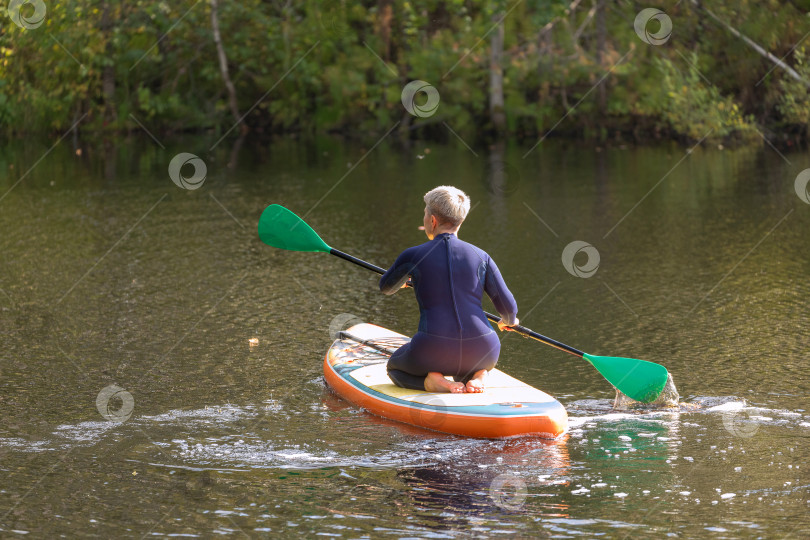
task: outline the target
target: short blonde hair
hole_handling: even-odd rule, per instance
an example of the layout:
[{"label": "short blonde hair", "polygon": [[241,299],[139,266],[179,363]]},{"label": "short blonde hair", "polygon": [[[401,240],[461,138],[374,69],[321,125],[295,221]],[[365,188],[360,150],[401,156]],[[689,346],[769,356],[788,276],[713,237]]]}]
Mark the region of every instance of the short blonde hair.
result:
[{"label": "short blonde hair", "polygon": [[433,215],[442,223],[447,223],[453,226],[460,225],[466,217],[470,208],[470,199],[464,192],[452,186],[438,186],[425,194],[424,198],[429,214]]}]

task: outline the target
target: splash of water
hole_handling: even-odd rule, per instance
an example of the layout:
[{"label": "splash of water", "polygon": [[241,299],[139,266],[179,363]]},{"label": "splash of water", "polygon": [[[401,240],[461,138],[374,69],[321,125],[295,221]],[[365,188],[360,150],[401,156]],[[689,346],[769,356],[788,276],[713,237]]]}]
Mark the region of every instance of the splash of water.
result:
[{"label": "splash of water", "polygon": [[626,410],[631,409],[651,409],[679,407],[679,394],[676,387],[671,373],[668,373],[668,377],[666,385],[657,399],[650,403],[644,403],[634,400],[616,389],[616,395],[613,406],[614,409]]}]

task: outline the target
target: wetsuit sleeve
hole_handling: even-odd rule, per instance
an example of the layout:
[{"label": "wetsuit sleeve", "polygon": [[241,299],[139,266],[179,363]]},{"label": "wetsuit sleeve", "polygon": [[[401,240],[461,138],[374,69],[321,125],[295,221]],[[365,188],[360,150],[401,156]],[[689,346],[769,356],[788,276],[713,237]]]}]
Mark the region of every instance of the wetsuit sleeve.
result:
[{"label": "wetsuit sleeve", "polygon": [[411,260],[411,255],[412,249],[407,249],[399,255],[394,263],[385,273],[381,278],[379,284],[380,289],[384,294],[389,295],[393,294],[399,290],[409,277],[414,266]]},{"label": "wetsuit sleeve", "polygon": [[515,324],[517,312],[517,306],[514,297],[507,287],[502,277],[496,264],[491,258],[487,256],[487,264],[484,287],[485,291],[492,301],[499,314],[507,325]]}]

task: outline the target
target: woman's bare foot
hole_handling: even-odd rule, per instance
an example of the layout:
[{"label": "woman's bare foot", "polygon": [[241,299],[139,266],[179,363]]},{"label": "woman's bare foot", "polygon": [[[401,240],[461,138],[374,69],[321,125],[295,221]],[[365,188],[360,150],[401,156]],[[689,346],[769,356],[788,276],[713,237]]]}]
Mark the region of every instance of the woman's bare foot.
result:
[{"label": "woman's bare foot", "polygon": [[466,387],[466,392],[473,393],[479,393],[484,392],[485,386],[485,382],[488,374],[487,370],[483,369],[476,372],[472,378],[467,382]]},{"label": "woman's bare foot", "polygon": [[445,379],[444,375],[438,372],[430,372],[425,379],[424,384],[426,392],[440,392],[461,393],[465,392],[465,385],[460,382],[455,382]]}]

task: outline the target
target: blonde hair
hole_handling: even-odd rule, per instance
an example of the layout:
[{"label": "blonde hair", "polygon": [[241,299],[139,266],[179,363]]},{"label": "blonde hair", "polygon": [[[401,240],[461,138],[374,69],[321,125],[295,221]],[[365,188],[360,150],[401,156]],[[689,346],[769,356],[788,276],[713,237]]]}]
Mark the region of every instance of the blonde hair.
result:
[{"label": "blonde hair", "polygon": [[447,223],[453,226],[460,225],[465,219],[470,208],[470,199],[464,192],[452,186],[438,186],[425,194],[424,199],[429,213],[437,218],[440,223]]}]

